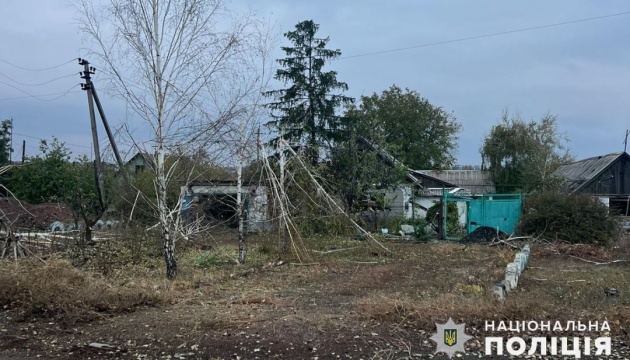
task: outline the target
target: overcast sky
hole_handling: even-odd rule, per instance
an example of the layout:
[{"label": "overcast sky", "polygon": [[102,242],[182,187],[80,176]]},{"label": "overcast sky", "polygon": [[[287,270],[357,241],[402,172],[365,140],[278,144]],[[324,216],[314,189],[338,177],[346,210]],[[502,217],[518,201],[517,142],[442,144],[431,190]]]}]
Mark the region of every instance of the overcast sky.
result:
[{"label": "overcast sky", "polygon": [[[570,139],[569,148],[579,159],[623,150],[625,131],[630,128],[630,13],[568,24],[429,46],[424,45],[630,12],[628,1],[546,1],[433,1],[407,0],[375,1],[233,0],[232,7],[238,11],[249,7],[276,22],[279,34],[291,30],[296,23],[309,18],[320,24],[319,36],[330,36],[330,47],[340,49],[344,56],[328,65],[350,88],[348,95],[356,97],[381,92],[394,84],[417,91],[433,104],[453,113],[463,126],[457,156],[459,164],[481,164],[479,150],[484,136],[507,109],[527,119],[538,119],[548,113],[558,115],[559,130]],[[14,118],[14,159],[19,158],[22,139],[27,141],[27,154],[37,154],[38,139],[54,136],[66,142],[75,155],[90,152],[91,139],[86,94],[80,90],[79,66],[74,58],[85,56],[88,44],[77,30],[75,10],[64,0],[2,0],[3,19],[0,24],[0,118]],[[109,119],[115,128],[132,118],[121,101],[101,95]],[[287,45],[285,39],[280,35],[279,45]],[[372,54],[401,48],[411,49]],[[283,57],[278,48],[274,58]],[[60,65],[45,71],[31,71]]]}]

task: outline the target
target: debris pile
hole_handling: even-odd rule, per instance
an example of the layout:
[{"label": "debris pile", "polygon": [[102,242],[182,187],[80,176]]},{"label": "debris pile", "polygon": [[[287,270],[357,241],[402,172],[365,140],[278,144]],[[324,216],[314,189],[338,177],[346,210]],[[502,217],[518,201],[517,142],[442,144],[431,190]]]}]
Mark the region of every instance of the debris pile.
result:
[{"label": "debris pile", "polygon": [[32,205],[17,200],[13,198],[0,198],[0,210],[11,227],[15,229],[47,230],[51,224],[56,221],[69,222],[73,222],[73,215],[71,210],[66,204],[56,203],[48,203]]},{"label": "debris pile", "polygon": [[499,240],[503,240],[508,238],[507,234],[497,229],[491,227],[485,226],[481,226],[476,229],[462,238],[460,241],[469,243],[480,242],[493,242]]}]

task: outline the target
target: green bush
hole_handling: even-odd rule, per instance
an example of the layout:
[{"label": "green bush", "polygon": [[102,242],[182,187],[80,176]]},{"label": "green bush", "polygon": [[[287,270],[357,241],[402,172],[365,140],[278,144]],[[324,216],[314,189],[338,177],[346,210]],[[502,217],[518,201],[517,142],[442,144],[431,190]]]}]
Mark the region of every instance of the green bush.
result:
[{"label": "green bush", "polygon": [[[457,203],[453,202],[448,202],[447,205],[446,233],[450,236],[457,236],[462,235],[463,230],[459,223],[459,212],[458,208]],[[435,201],[433,205],[428,209],[426,215],[426,219],[427,223],[432,225],[436,232],[438,228],[439,210],[442,203]]]},{"label": "green bush", "polygon": [[427,241],[431,239],[432,237],[433,236],[426,232],[426,227],[428,224],[426,220],[426,219],[421,218],[417,218],[410,222],[410,223],[414,228],[414,232],[413,237],[415,241]]},{"label": "green bush", "polygon": [[563,193],[559,192],[547,192],[527,196],[524,202],[522,217],[518,227],[521,233],[528,235],[541,236],[549,240],[554,240],[570,243],[577,243],[601,245],[607,245],[618,229],[618,222],[608,214],[608,208],[593,196]]}]

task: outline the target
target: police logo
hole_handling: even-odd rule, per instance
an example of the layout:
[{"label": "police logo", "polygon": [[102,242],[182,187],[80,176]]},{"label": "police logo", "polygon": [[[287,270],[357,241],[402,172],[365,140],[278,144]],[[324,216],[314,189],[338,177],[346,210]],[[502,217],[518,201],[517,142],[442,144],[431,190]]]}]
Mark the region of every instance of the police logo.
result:
[{"label": "police logo", "polygon": [[451,318],[444,324],[436,324],[437,332],[430,338],[437,343],[436,353],[442,352],[451,358],[458,352],[465,353],[464,343],[472,338],[465,333],[465,324],[455,324]]},{"label": "police logo", "polygon": [[450,347],[451,347],[457,344],[457,329],[444,329],[444,344]]}]

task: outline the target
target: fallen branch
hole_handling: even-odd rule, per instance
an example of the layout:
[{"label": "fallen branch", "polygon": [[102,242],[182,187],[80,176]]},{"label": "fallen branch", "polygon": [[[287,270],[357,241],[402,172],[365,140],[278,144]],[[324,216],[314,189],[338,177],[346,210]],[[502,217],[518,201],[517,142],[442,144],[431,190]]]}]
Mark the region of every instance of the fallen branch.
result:
[{"label": "fallen branch", "polygon": [[517,246],[512,245],[507,243],[514,240],[523,240],[525,239],[530,240],[534,240],[537,238],[530,236],[520,236],[516,237],[509,237],[508,239],[502,240],[498,239],[489,244],[488,246],[495,246],[501,243],[515,247]]},{"label": "fallen branch", "polygon": [[366,262],[356,261],[346,260],[346,262],[360,264],[377,264],[380,262],[374,261],[370,262]]},{"label": "fallen branch", "polygon": [[296,266],[313,266],[320,265],[320,263],[316,263],[318,262],[314,263],[290,263],[291,265]]},{"label": "fallen branch", "polygon": [[315,252],[321,254],[327,254],[341,251],[345,251],[355,249],[359,247],[357,246],[354,247],[341,249],[337,249],[325,251],[312,250],[310,251]]},{"label": "fallen branch", "polygon": [[490,243],[488,246],[495,246],[502,243],[509,246],[513,248],[520,249],[518,246],[511,244],[510,245],[507,241],[511,240],[512,239],[509,239],[505,240],[498,240],[495,242]]},{"label": "fallen branch", "polygon": [[[351,224],[355,227],[368,239],[384,250],[389,253],[394,253],[386,247],[368,232],[349,216],[325,190],[313,175],[308,169],[302,160],[293,149],[291,146],[284,146],[297,160],[307,172],[308,175],[315,185],[321,194],[325,196],[328,203],[333,205],[340,213],[347,217]],[[281,142],[288,145],[282,138]]]},{"label": "fallen branch", "polygon": [[615,260],[607,262],[601,262],[584,259],[576,256],[570,255],[568,256],[572,258],[573,258],[589,263],[596,265],[607,265],[615,263],[623,262],[627,262],[629,260]]}]

